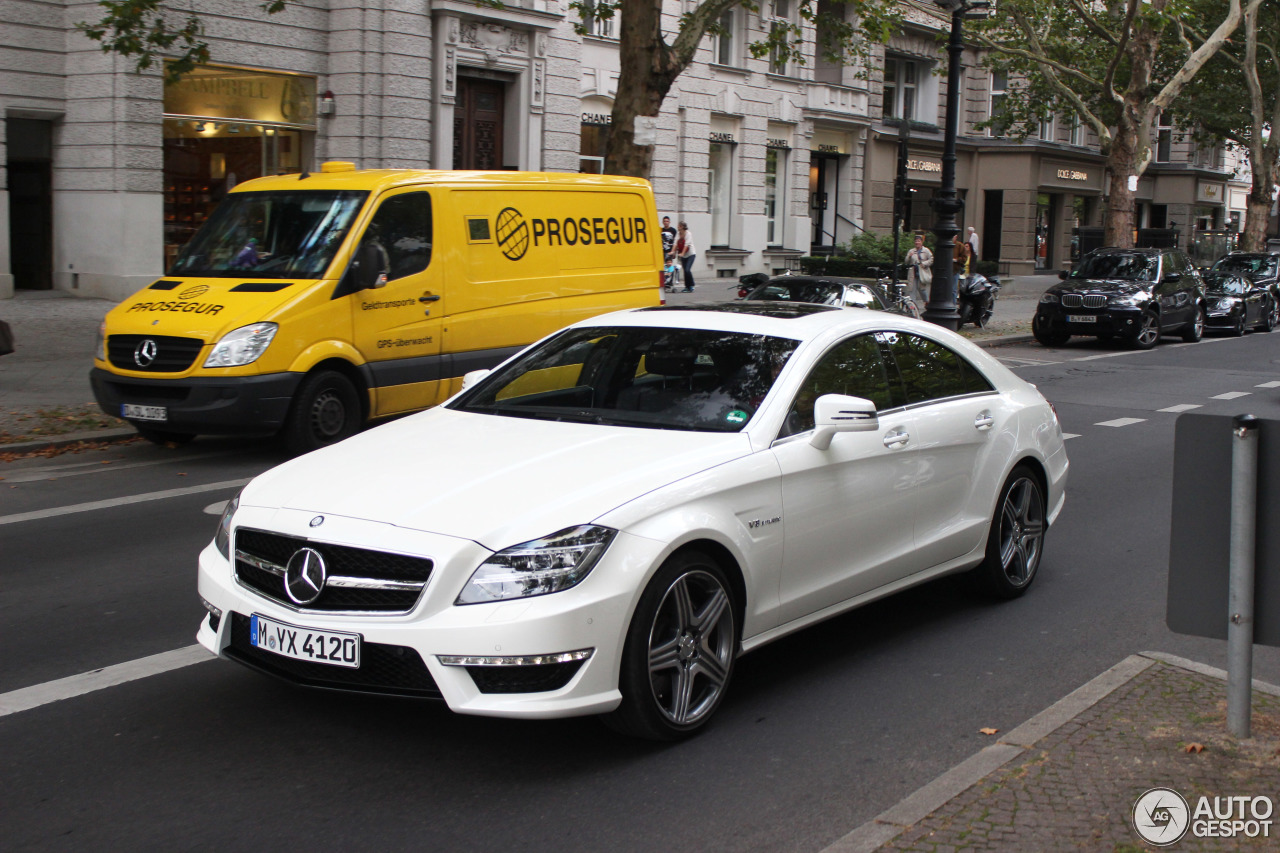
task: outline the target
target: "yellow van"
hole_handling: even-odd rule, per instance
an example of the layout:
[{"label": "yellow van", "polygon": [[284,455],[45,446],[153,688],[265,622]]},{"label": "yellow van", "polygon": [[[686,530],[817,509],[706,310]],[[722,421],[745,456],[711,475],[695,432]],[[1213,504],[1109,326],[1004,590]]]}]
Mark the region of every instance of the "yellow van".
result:
[{"label": "yellow van", "polygon": [[645,180],[597,175],[356,169],[349,163],[330,162],[313,172],[247,181],[229,193],[179,255],[167,275],[114,308],[107,316],[90,381],[102,410],[130,421],[142,435],[157,442],[185,441],[197,434],[282,434],[291,450],[303,451],[337,442],[369,421],[431,407],[458,390],[466,372],[491,367],[534,340],[575,321],[612,310],[660,304],[663,255],[652,189]]}]

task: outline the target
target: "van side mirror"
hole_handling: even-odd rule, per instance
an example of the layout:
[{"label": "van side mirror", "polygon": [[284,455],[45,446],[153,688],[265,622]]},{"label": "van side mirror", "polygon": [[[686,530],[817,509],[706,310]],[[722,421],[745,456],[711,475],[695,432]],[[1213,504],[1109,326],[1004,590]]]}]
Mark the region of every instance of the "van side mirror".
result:
[{"label": "van side mirror", "polygon": [[814,447],[820,450],[827,450],[835,433],[875,431],[879,428],[876,405],[867,399],[844,395],[828,394],[818,398],[814,407],[815,427],[810,443]]},{"label": "van side mirror", "polygon": [[388,272],[386,252],[376,241],[366,240],[360,244],[355,253],[347,272],[349,293],[366,289],[380,288],[386,285]]}]

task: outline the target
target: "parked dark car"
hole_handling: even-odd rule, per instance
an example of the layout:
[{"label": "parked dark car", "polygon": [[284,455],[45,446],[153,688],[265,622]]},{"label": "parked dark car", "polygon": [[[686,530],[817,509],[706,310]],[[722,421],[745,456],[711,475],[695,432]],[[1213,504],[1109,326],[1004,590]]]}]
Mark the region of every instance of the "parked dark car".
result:
[{"label": "parked dark car", "polygon": [[1266,252],[1233,252],[1219,259],[1209,272],[1241,274],[1257,285],[1264,286],[1271,290],[1273,297],[1280,303],[1280,253],[1270,251]]},{"label": "parked dark car", "polygon": [[808,303],[844,307],[858,307],[876,310],[891,310],[892,300],[876,286],[854,278],[828,276],[784,275],[768,277],[761,273],[739,277],[745,291],[742,299],[754,301],[775,301]]},{"label": "parked dark car", "polygon": [[1207,313],[1201,276],[1183,252],[1175,249],[1135,249],[1103,248],[1090,252],[1070,275],[1062,274],[1064,281],[1045,291],[1032,324],[1034,337],[1045,346],[1062,346],[1073,335],[1092,336],[1104,340],[1121,339],[1142,350],[1154,347],[1162,334],[1178,332],[1188,343],[1201,340]]},{"label": "parked dark car", "polygon": [[1271,287],[1251,281],[1246,275],[1236,273],[1211,271],[1204,274],[1207,313],[1206,328],[1229,331],[1237,336],[1242,336],[1248,327],[1269,333],[1277,324],[1278,312],[1276,296]]}]

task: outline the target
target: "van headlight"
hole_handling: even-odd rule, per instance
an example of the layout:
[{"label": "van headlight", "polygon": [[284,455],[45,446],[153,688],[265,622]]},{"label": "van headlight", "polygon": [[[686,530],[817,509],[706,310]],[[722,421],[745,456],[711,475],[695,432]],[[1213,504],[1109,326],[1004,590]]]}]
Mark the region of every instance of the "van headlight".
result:
[{"label": "van headlight", "polygon": [[241,366],[251,363],[261,356],[271,342],[278,329],[278,324],[269,322],[258,322],[232,331],[223,336],[214,347],[204,363],[204,368]]},{"label": "van headlight", "polygon": [[617,534],[617,530],[591,525],[585,525],[563,530],[540,539],[519,544],[496,553],[477,568],[456,600],[456,604],[462,605],[544,595],[568,589],[580,583],[589,573]]},{"label": "van headlight", "polygon": [[214,545],[224,558],[230,560],[230,535],[232,518],[238,507],[240,497],[239,492],[234,498],[227,502],[220,517],[214,539]]}]

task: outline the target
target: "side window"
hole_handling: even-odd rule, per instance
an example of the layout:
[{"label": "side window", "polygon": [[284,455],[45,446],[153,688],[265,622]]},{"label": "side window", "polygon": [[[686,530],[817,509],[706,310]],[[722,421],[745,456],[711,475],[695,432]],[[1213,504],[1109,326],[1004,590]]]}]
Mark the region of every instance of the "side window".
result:
[{"label": "side window", "polygon": [[901,333],[888,333],[883,336],[888,341],[904,385],[908,404],[912,404],[962,395],[989,391],[993,388],[980,372],[959,355],[945,346],[920,336]]},{"label": "side window", "polygon": [[840,394],[864,398],[873,402],[879,411],[894,406],[888,374],[879,344],[874,335],[864,334],[849,339],[837,345],[818,362],[806,378],[793,403],[780,437],[814,429],[814,406],[817,399],[826,394]]},{"label": "side window", "polygon": [[373,241],[380,245],[387,259],[388,282],[424,271],[430,263],[432,244],[432,211],[430,195],[426,192],[413,192],[390,197],[381,203],[362,239],[362,244]]}]

